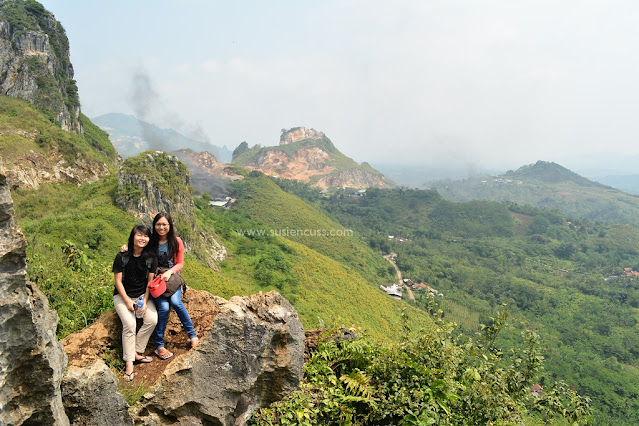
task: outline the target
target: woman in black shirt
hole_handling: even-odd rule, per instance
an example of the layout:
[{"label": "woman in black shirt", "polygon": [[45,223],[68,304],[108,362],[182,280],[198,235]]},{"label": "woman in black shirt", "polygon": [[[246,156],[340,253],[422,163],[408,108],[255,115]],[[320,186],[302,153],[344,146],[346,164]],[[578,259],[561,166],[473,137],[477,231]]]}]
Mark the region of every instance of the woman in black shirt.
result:
[{"label": "woman in black shirt", "polygon": [[[144,226],[136,226],[130,234],[127,246],[134,248],[126,253],[119,252],[115,257],[112,270],[115,282],[114,297],[115,309],[122,322],[123,328],[122,335],[123,357],[126,367],[124,375],[127,381],[133,380],[134,363],[145,362],[152,362],[152,357],[143,355],[150,337],[158,321],[157,311],[153,302],[149,302],[149,291],[147,285],[153,279],[157,264],[157,257],[147,248],[150,238],[150,230]],[[143,320],[143,324],[136,336],[136,311]],[[143,305],[138,308],[138,300],[141,296]]]}]

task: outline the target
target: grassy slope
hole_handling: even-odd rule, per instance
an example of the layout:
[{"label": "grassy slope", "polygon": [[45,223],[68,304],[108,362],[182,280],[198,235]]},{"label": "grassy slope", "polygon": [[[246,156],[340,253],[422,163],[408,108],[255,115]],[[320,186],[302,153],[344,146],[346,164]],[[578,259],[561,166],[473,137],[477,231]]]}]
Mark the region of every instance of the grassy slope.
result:
[{"label": "grassy slope", "polygon": [[[67,162],[72,163],[79,155],[91,161],[104,162],[112,166],[117,156],[116,152],[108,140],[107,134],[94,126],[86,117],[82,116],[82,121],[86,128],[87,133],[86,137],[68,133],[49,121],[45,115],[34,106],[25,101],[5,96],[0,96],[0,132],[4,133],[0,140],[0,155],[6,164],[11,164],[16,158],[25,156],[31,151],[37,152],[46,157],[51,153],[53,147],[63,155]],[[24,132],[34,135],[33,139],[23,136]]]},{"label": "grassy slope", "polygon": [[[378,284],[388,284],[393,278],[388,272],[388,264],[380,255],[374,252],[356,235],[348,237],[312,236],[284,237],[270,230],[295,229],[315,229],[336,230],[343,228],[316,207],[291,194],[285,193],[266,176],[254,174],[235,184],[238,203],[229,210],[211,208],[198,201],[198,217],[202,226],[214,228],[231,254],[223,264],[221,274],[211,276],[204,268],[185,268],[185,277],[192,273],[202,281],[194,286],[225,296],[277,289],[292,301],[307,328],[335,322],[348,326],[355,324],[364,328],[371,337],[382,340],[392,337],[387,333],[399,324],[400,307],[406,306],[386,295],[378,288]],[[299,281],[292,285],[284,285],[280,288],[260,285],[254,276],[254,269],[264,253],[269,253],[276,248],[283,261],[291,265],[291,274]],[[430,318],[423,312],[407,306],[409,314],[418,324],[430,323]],[[265,236],[253,237],[236,231],[249,229],[264,232]]]},{"label": "grassy slope", "polygon": [[[353,268],[373,284],[387,284],[394,279],[388,272],[388,264],[381,256],[370,249],[360,235],[332,220],[316,206],[306,202],[294,195],[283,191],[268,177],[261,175],[256,177],[249,177],[237,183],[238,200],[236,208],[242,210],[252,218],[264,225],[263,230],[267,232],[288,237]],[[325,230],[328,235],[323,235]]]}]

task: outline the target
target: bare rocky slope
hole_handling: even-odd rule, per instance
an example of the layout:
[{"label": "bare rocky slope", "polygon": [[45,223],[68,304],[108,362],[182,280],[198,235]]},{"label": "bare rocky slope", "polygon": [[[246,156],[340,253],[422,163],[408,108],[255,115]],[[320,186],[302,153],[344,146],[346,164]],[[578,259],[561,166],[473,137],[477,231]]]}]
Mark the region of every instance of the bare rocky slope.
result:
[{"label": "bare rocky slope", "polygon": [[370,187],[380,188],[389,185],[383,175],[366,163],[359,164],[342,154],[322,132],[302,127],[297,127],[282,132],[279,146],[273,147],[261,147],[257,146],[238,154],[233,162],[237,164],[252,170],[258,170],[268,175],[307,182],[313,186],[326,189],[331,188],[345,188],[364,189]]}]

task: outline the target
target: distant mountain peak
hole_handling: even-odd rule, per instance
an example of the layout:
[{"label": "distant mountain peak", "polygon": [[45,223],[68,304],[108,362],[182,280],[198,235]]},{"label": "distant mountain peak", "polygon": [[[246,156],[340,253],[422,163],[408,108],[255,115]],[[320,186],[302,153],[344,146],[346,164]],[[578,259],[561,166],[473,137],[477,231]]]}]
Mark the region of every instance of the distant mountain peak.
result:
[{"label": "distant mountain peak", "polygon": [[533,164],[523,166],[513,172],[506,173],[506,176],[522,180],[534,180],[540,182],[553,183],[572,182],[580,186],[605,186],[581,176],[562,166],[553,162],[542,161],[540,160]]}]

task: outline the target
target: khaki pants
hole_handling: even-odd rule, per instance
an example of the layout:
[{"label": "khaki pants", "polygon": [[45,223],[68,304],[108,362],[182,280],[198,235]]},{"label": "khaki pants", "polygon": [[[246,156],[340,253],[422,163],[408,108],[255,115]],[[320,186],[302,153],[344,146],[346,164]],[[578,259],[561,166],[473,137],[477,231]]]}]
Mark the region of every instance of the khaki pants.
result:
[{"label": "khaki pants", "polygon": [[124,362],[131,361],[135,361],[135,353],[143,354],[146,348],[149,339],[154,330],[158,320],[158,314],[154,303],[150,298],[147,305],[147,309],[143,318],[143,323],[136,337],[136,318],[134,312],[129,311],[121,295],[117,294],[113,297],[115,309],[122,322],[123,327],[122,334],[123,358]]}]

